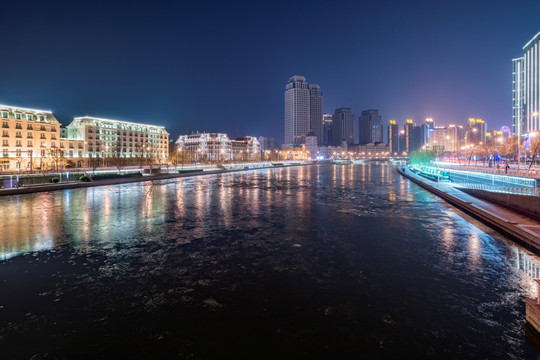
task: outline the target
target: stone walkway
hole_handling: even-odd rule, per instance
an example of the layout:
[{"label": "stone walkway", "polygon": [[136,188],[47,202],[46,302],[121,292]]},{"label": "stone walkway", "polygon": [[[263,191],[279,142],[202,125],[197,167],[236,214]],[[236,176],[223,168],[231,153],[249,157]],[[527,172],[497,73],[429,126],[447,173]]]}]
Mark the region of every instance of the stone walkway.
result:
[{"label": "stone walkway", "polygon": [[458,187],[449,182],[443,182],[437,183],[414,173],[406,167],[399,167],[398,171],[404,176],[454,205],[462,210],[486,223],[492,227],[528,244],[532,246],[536,249],[540,250],[540,223],[530,218],[514,212],[506,208],[477,198],[460,191]]}]

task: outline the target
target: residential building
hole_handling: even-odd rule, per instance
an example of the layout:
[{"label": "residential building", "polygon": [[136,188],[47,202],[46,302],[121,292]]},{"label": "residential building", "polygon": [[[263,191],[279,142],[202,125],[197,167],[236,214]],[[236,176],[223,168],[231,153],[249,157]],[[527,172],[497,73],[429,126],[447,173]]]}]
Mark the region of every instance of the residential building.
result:
[{"label": "residential building", "polygon": [[353,112],[351,108],[339,108],[335,110],[333,117],[332,130],[332,146],[340,146],[343,139],[346,141],[348,145],[354,144],[354,123],[355,117]]},{"label": "residential building", "polygon": [[410,153],[411,149],[411,142],[412,140],[414,123],[412,119],[406,119],[406,122],[404,128],[405,134],[404,132],[405,137],[404,142],[405,140],[404,148],[401,150]]},{"label": "residential building", "polygon": [[363,110],[359,119],[359,144],[364,145],[362,144],[374,143],[383,143],[382,118],[376,109]]},{"label": "residential building", "polygon": [[397,154],[399,151],[399,133],[398,126],[395,120],[391,120],[389,121],[388,130],[388,139],[389,151],[393,154]]}]

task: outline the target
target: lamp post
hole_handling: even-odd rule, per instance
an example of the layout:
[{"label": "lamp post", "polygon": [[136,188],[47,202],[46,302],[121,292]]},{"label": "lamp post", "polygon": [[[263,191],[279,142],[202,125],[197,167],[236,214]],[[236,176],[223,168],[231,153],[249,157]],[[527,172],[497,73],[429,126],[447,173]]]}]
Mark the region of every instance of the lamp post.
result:
[{"label": "lamp post", "polygon": [[33,169],[33,150],[31,149],[29,150],[28,150],[30,161],[30,172],[32,175]]}]

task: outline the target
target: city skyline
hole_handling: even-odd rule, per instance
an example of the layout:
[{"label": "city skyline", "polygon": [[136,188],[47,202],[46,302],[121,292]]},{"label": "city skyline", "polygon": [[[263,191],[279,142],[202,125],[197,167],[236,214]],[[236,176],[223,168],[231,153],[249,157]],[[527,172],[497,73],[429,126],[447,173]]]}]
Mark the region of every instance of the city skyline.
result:
[{"label": "city skyline", "polygon": [[[435,118],[439,124],[464,123],[469,117],[483,118],[491,129],[511,124],[511,62],[530,38],[540,30],[534,15],[540,10],[538,2],[526,1],[519,7],[506,3],[480,1],[472,4],[461,1],[442,5],[421,1],[416,6],[391,1],[378,4],[323,4],[309,8],[303,3],[289,4],[284,12],[279,4],[251,5],[196,4],[186,5],[167,3],[158,8],[139,4],[127,7],[117,3],[10,3],[5,5],[6,13],[24,13],[25,23],[23,28],[13,16],[4,18],[4,25],[14,31],[0,33],[0,39],[9,53],[0,72],[3,82],[0,102],[17,106],[52,109],[63,122],[82,114],[160,124],[168,128],[173,136],[199,130],[272,137],[283,143],[283,83],[293,74],[301,74],[320,85],[325,94],[324,113],[333,113],[336,108],[349,107],[358,115],[363,109],[378,108],[385,124],[390,118],[401,122],[408,117],[420,123],[426,118]],[[295,37],[282,25],[295,13],[324,25],[329,16],[342,16],[343,26],[298,29]],[[348,56],[337,56],[327,48],[344,47]],[[286,56],[293,51],[300,55]]]}]

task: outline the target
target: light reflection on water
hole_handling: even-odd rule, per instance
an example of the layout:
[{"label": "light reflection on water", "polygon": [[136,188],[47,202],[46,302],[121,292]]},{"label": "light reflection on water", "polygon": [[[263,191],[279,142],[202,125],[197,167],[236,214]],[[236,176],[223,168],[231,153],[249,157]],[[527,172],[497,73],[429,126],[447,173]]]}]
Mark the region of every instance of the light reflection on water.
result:
[{"label": "light reflection on water", "polygon": [[[324,333],[320,328],[343,329],[368,340],[356,340],[369,349],[376,356],[381,349],[399,354],[405,340],[413,353],[422,349],[433,356],[468,357],[524,358],[533,354],[524,339],[523,297],[536,295],[536,285],[532,279],[540,275],[539,258],[448,206],[438,199],[396,174],[393,167],[381,162],[355,166],[324,165],[262,170],[9,197],[2,198],[0,209],[0,257],[7,268],[12,262],[41,257],[52,263],[50,251],[65,253],[82,273],[70,281],[51,285],[65,293],[76,293],[75,288],[84,287],[89,293],[84,295],[107,307],[116,307],[106,299],[124,298],[101,284],[112,284],[125,291],[130,300],[129,309],[161,315],[159,308],[168,306],[189,307],[194,314],[203,315],[209,308],[226,312],[228,300],[232,308],[244,298],[255,298],[265,311],[250,302],[243,305],[245,313],[269,327],[271,321],[261,316],[269,308],[277,311],[272,318],[284,313],[293,318],[304,311],[314,312],[302,320]],[[343,341],[344,356],[354,354],[353,345],[329,335],[313,346],[329,341],[329,348]],[[290,279],[297,295],[281,298],[292,290],[284,287]],[[281,325],[281,333],[295,339],[286,325]],[[0,326],[0,339],[11,332]],[[433,344],[429,350],[414,341]],[[44,313],[36,319],[45,323],[48,315]],[[0,306],[10,301],[0,295]],[[38,311],[23,308],[21,314]],[[302,326],[281,321],[293,328]],[[76,301],[64,296],[62,302]]]}]

